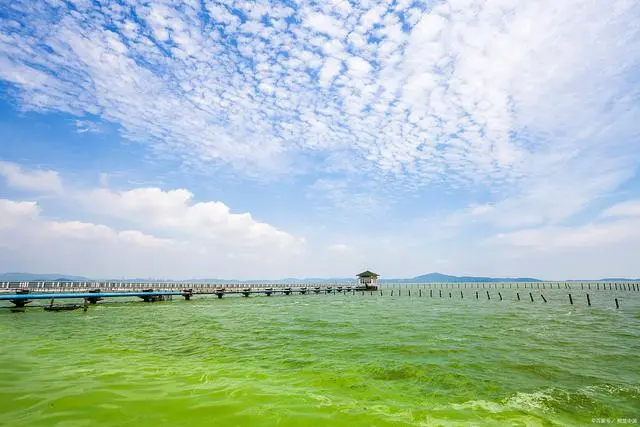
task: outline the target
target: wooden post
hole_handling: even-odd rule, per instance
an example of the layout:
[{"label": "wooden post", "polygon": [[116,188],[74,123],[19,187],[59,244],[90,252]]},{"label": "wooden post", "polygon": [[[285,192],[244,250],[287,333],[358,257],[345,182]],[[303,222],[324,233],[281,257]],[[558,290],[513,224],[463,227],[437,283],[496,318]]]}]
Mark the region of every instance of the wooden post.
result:
[{"label": "wooden post", "polygon": [[478,291],[476,291],[476,297],[477,301],[479,297],[478,295]]},{"label": "wooden post", "polygon": [[569,298],[570,304],[573,305],[573,302],[571,294],[568,294]]},{"label": "wooden post", "polygon": [[442,295],[442,290],[439,290],[439,296],[441,299]]},{"label": "wooden post", "polygon": [[463,291],[460,291],[461,297],[461,299],[465,298],[463,296]]},{"label": "wooden post", "polygon": [[531,302],[534,302],[534,300],[531,292],[529,293],[530,295]]},{"label": "wooden post", "polygon": [[452,295],[451,292],[449,292],[449,296],[451,299]]},{"label": "wooden post", "polygon": [[491,299],[488,291],[486,291],[487,297],[489,301]]},{"label": "wooden post", "polygon": [[619,305],[618,300],[619,299],[615,298],[616,309],[619,309]]},{"label": "wooden post", "polygon": [[434,290],[430,289],[430,297],[433,297],[433,291]]},{"label": "wooden post", "polygon": [[543,297],[545,296],[541,294],[541,296],[544,302],[546,303],[547,301],[545,297]]},{"label": "wooden post", "polygon": [[587,298],[588,306],[591,306],[591,302],[590,299],[589,294],[586,294]]},{"label": "wooden post", "polygon": [[498,292],[500,300],[501,302],[503,299],[500,292]]},{"label": "wooden post", "polygon": [[517,295],[517,300],[520,301],[520,296],[518,292]]}]

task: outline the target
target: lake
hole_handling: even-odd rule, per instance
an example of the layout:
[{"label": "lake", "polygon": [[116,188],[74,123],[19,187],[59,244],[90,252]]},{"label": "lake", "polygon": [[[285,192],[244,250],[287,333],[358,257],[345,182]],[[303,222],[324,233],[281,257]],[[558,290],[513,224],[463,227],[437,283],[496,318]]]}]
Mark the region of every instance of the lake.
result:
[{"label": "lake", "polygon": [[[445,288],[423,285],[394,293],[352,294],[271,296],[177,299],[170,302],[106,304],[89,307],[89,311],[50,313],[34,307],[21,314],[0,309],[0,424],[13,427],[150,426],[357,426],[582,425],[640,419],[640,292],[590,290],[592,306],[587,306],[585,290],[571,290],[575,305],[569,305],[567,290],[465,289]],[[615,297],[620,300],[620,309],[615,309]]]}]

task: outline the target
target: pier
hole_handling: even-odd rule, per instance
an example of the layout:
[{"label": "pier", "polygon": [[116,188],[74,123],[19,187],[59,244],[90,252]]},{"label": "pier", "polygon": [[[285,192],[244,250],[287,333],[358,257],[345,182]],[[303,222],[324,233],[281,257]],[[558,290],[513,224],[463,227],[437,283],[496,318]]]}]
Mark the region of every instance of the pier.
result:
[{"label": "pier", "polygon": [[[118,299],[128,298],[148,303],[172,300],[175,295],[189,301],[195,297],[214,297],[220,299],[226,296],[239,297],[287,295],[315,295],[319,294],[377,296],[441,299],[465,301],[465,293],[475,301],[479,301],[479,293],[486,295],[485,302],[521,302],[521,291],[533,304],[534,300],[544,303],[562,301],[573,307],[579,301],[584,301],[590,308],[593,298],[610,300],[616,309],[624,308],[624,296],[640,296],[640,284],[635,282],[614,283],[602,282],[516,282],[512,283],[502,282],[495,283],[481,282],[447,283],[376,283],[377,277],[366,276],[369,283],[362,283],[363,279],[348,283],[274,283],[270,282],[254,283],[137,282],[0,282],[0,302],[5,301],[13,305],[5,308],[23,309],[36,300],[50,300],[52,307],[55,300],[84,300],[85,306]],[[584,294],[575,301],[575,295]],[[491,298],[494,293],[498,298]]]},{"label": "pier", "polygon": [[112,298],[137,297],[145,302],[168,301],[174,296],[182,296],[185,300],[189,300],[195,295],[214,295],[219,299],[226,295],[241,295],[245,297],[258,294],[269,296],[280,294],[286,295],[299,294],[343,293],[370,290],[362,286],[348,284],[342,285],[321,284],[310,286],[306,284],[234,284],[186,283],[112,282],[0,282],[0,301],[9,301],[16,307],[21,308],[35,300],[78,299],[82,299],[91,304],[95,304],[100,301]]}]

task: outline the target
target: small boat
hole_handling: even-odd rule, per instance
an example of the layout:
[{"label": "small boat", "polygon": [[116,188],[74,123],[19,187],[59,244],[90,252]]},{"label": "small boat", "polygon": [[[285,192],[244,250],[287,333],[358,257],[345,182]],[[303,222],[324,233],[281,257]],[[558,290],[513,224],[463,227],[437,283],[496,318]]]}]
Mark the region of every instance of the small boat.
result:
[{"label": "small boat", "polygon": [[69,311],[79,309],[83,307],[82,305],[78,305],[74,304],[72,305],[58,305],[54,306],[54,305],[45,306],[44,309],[46,311],[52,311],[56,312],[61,311]]},{"label": "small boat", "polygon": [[83,305],[75,304],[68,304],[54,305],[54,298],[52,298],[49,305],[43,307],[45,311],[59,312],[60,311],[70,311],[78,309],[82,307],[86,313],[88,305],[88,300],[86,297]]}]

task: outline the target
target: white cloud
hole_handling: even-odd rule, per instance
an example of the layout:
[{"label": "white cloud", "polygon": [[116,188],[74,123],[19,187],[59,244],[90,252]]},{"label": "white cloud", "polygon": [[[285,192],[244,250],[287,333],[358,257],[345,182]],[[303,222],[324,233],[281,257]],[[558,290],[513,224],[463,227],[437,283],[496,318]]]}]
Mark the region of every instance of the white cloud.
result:
[{"label": "white cloud", "polygon": [[0,228],[5,232],[12,232],[19,231],[25,237],[29,236],[33,238],[45,240],[53,238],[75,239],[98,242],[115,242],[145,246],[161,246],[173,244],[171,240],[158,238],[133,230],[118,231],[104,225],[77,221],[53,221],[45,219],[40,216],[40,208],[36,202],[21,202],[4,199],[0,199]]},{"label": "white cloud", "polygon": [[[226,225],[218,224],[215,230],[210,230],[211,223],[189,223],[183,228],[171,222],[176,220],[153,210],[171,206],[171,201],[163,198],[160,192],[154,200],[152,196],[137,203],[122,202],[118,207],[128,209],[122,213],[134,223],[144,222],[142,215],[149,213],[157,232],[152,234],[134,229],[122,229],[99,223],[74,220],[52,220],[40,215],[40,208],[36,202],[22,202],[0,199],[0,271],[12,271],[16,270],[50,272],[54,271],[81,274],[93,277],[143,277],[194,278],[198,277],[251,278],[279,277],[291,262],[300,261],[300,240],[291,241],[286,234],[260,223],[247,221],[250,217],[241,214],[239,219],[221,210],[223,217],[209,218],[213,222],[226,221]],[[158,237],[158,235],[175,234],[176,228],[187,233],[178,237]],[[198,227],[204,238],[198,238],[193,227]],[[190,214],[183,212],[185,221],[190,222]],[[182,208],[174,205],[174,214]],[[293,268],[297,272],[303,274],[305,270]],[[210,240],[214,231],[217,239]]]},{"label": "white cloud", "polygon": [[545,225],[557,225],[567,221],[603,196],[610,194],[620,185],[632,176],[633,170],[632,162],[606,156],[602,151],[590,154],[586,157],[565,158],[560,154],[562,150],[558,149],[546,158],[540,157],[536,160],[540,163],[532,163],[527,167],[534,172],[530,176],[523,179],[521,184],[501,193],[502,199],[492,204],[473,205],[450,215],[446,222],[453,226],[461,226],[474,223],[488,223],[500,229],[509,229]]},{"label": "white cloud", "polygon": [[21,222],[36,219],[39,215],[39,209],[36,202],[20,202],[3,199],[0,199],[0,229],[13,227]]},{"label": "white cloud", "polygon": [[99,133],[103,131],[100,125],[92,121],[86,120],[75,120],[76,131],[81,134],[86,133]]},{"label": "white cloud", "polygon": [[486,214],[490,212],[494,208],[490,205],[489,205],[483,204],[485,205],[476,205],[471,207],[470,210],[470,215],[474,216],[478,216]]},{"label": "white cloud", "polygon": [[352,76],[358,78],[363,78],[368,75],[372,68],[370,63],[363,59],[358,57],[352,57],[347,60],[347,64],[349,72]]},{"label": "white cloud", "polygon": [[135,230],[131,230],[117,231],[104,225],[75,221],[67,221],[63,222],[55,221],[46,222],[47,231],[52,235],[58,237],[105,242],[113,241],[125,244],[131,244],[146,247],[158,247],[167,246],[173,244],[173,240],[154,237]]},{"label": "white cloud", "polygon": [[342,63],[341,61],[335,58],[329,57],[325,62],[320,73],[320,81],[323,86],[327,86],[330,85],[335,76],[341,71]]},{"label": "white cloud", "polygon": [[597,247],[601,248],[624,242],[637,242],[640,237],[640,220],[635,219],[617,221],[612,223],[592,224],[571,227],[567,226],[547,227],[520,230],[508,233],[500,234],[490,239],[489,243],[532,248],[548,252],[554,252],[558,249],[573,248]]},{"label": "white cloud", "polygon": [[617,204],[605,210],[602,214],[603,217],[636,217],[640,216],[640,200],[632,200]]},{"label": "white cloud", "polygon": [[331,16],[315,12],[312,12],[306,17],[305,22],[312,30],[320,32],[332,37],[341,38],[346,37],[346,31],[341,23]]},{"label": "white cloud", "polygon": [[114,192],[108,189],[99,189],[84,193],[80,197],[87,207],[97,213],[127,220],[142,227],[149,227],[183,234],[191,238],[212,240],[237,247],[267,247],[273,251],[298,251],[304,246],[304,239],[286,233],[268,224],[257,221],[248,213],[232,213],[224,203],[218,201],[200,202],[192,202],[193,194],[185,189],[165,191],[158,188],[139,188],[126,191]]},{"label": "white cloud", "polygon": [[46,193],[61,193],[63,189],[62,181],[59,175],[56,171],[46,170],[25,171],[18,165],[10,162],[0,161],[0,175],[4,177],[8,186],[15,189]]}]

